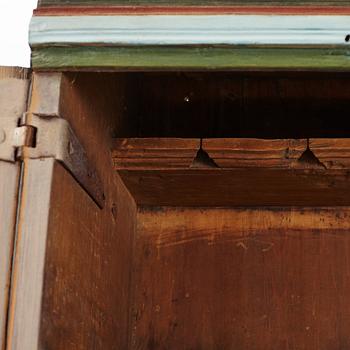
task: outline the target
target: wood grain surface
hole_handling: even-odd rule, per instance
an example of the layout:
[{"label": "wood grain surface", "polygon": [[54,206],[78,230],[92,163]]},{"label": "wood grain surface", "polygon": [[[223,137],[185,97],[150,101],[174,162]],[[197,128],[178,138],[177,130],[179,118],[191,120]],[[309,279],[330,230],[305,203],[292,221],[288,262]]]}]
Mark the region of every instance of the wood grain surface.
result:
[{"label": "wood grain surface", "polygon": [[194,14],[198,15],[207,14],[279,14],[292,15],[296,14],[303,15],[350,15],[350,9],[349,5],[345,3],[340,6],[319,5],[321,6],[308,5],[306,6],[268,6],[264,5],[258,6],[224,6],[220,5],[196,6],[191,5],[185,6],[179,6],[175,5],[167,6],[154,5],[150,6],[141,5],[133,6],[128,5],[118,6],[63,6],[53,5],[40,7],[33,11],[35,16],[85,16],[92,15],[96,16],[105,15],[134,15],[163,14]]},{"label": "wood grain surface", "polygon": [[[0,350],[5,349],[7,315],[12,259],[15,236],[15,228],[17,205],[17,199],[19,187],[20,163],[15,163],[5,162],[0,159]],[[29,83],[29,70],[15,67],[0,67],[0,122],[2,118],[20,118],[26,109]],[[11,136],[1,134],[1,141]]]},{"label": "wood grain surface", "polygon": [[[12,299],[10,317],[9,350],[35,349],[126,349],[128,341],[129,289],[132,244],[136,211],[136,206],[118,176],[114,173],[110,156],[110,134],[115,122],[114,114],[120,105],[120,100],[113,98],[121,81],[107,89],[112,95],[96,93],[106,87],[106,81],[100,75],[85,75],[35,74],[30,111],[35,112],[44,106],[47,114],[57,113],[68,120],[95,166],[103,182],[105,205],[102,210],[98,207],[64,167],[49,158],[44,161],[27,160],[27,170],[24,177],[24,186],[19,235],[17,246],[15,284],[12,290]],[[58,96],[53,96],[52,112],[48,111],[45,91],[39,88],[41,81],[48,79],[59,83]],[[28,295],[32,312],[28,313]],[[34,279],[27,277],[37,272]],[[43,185],[49,182],[48,188]]]},{"label": "wood grain surface", "polygon": [[231,349],[278,350],[283,349],[314,350],[347,349],[350,345],[350,300],[348,291],[350,287],[349,260],[350,239],[349,232],[349,208],[273,208],[236,209],[170,208],[140,208],[138,215],[138,241],[136,247],[133,287],[134,293],[132,328],[132,349]]},{"label": "wood grain surface", "polygon": [[39,6],[77,6],[75,5],[84,6],[99,6],[103,5],[107,6],[124,5],[130,5],[134,6],[138,5],[149,6],[159,5],[174,6],[189,6],[187,5],[198,6],[204,5],[209,6],[224,6],[241,5],[245,6],[249,5],[256,6],[289,6],[293,5],[300,6],[314,5],[321,6],[343,6],[348,5],[348,1],[344,0],[176,0],[175,2],[171,2],[168,0],[154,0],[150,1],[140,0],[39,0]]},{"label": "wood grain surface", "polygon": [[200,139],[179,139],[173,138],[169,139],[165,138],[119,138],[114,141],[112,150],[112,154],[115,170],[124,169],[148,169],[152,168],[157,169],[182,168],[189,168],[193,161],[200,146]]},{"label": "wood grain surface", "polygon": [[122,102],[124,106],[123,112],[117,115],[119,121],[114,136],[120,138],[247,138],[270,139],[341,138],[349,138],[350,122],[345,116],[350,108],[350,81],[348,73],[304,72],[146,72],[131,73],[104,73],[104,79],[108,80],[124,81]]},{"label": "wood grain surface", "polygon": [[[350,92],[349,77],[347,73],[224,72],[128,73],[74,72],[61,74],[35,72],[30,109],[54,117],[63,117],[69,121],[101,178],[105,196],[105,207],[100,209],[66,169],[54,160],[26,160],[10,313],[8,350],[39,349],[138,349],[337,350],[350,348],[350,289],[349,258],[350,202],[348,121],[344,119],[348,112]],[[219,168],[195,169],[189,168],[200,146],[218,163]],[[51,110],[47,98],[49,90],[40,89],[40,82],[50,80]]]}]

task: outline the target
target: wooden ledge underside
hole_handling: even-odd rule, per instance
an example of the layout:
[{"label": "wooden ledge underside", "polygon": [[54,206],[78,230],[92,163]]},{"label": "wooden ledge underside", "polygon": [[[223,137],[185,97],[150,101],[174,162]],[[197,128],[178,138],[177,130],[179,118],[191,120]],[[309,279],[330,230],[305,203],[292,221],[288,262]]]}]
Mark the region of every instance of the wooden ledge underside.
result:
[{"label": "wooden ledge underside", "polygon": [[[243,168],[300,169],[350,169],[350,139],[276,139],[272,140],[258,139],[227,138],[219,139],[202,139],[202,148],[217,165],[221,169]],[[158,138],[120,138],[114,140],[112,155],[116,170],[157,170],[174,169],[183,170],[190,169],[194,159],[200,147],[200,139]],[[308,154],[302,158],[308,146],[315,158],[307,159]]]},{"label": "wooden ledge underside", "polygon": [[309,150],[306,140],[215,139],[203,139],[202,148],[216,164],[218,167],[209,167],[193,168],[194,159],[200,146],[200,139],[116,139],[112,153],[115,167],[138,205],[145,206],[257,206],[342,206],[350,204],[350,139],[309,139]]}]

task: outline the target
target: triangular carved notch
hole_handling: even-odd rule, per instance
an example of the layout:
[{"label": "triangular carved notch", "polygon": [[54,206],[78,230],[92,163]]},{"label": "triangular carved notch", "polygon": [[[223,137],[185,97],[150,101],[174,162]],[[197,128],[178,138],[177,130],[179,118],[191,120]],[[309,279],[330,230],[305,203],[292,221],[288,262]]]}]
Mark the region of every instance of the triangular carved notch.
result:
[{"label": "triangular carved notch", "polygon": [[219,167],[215,162],[203,148],[202,145],[202,138],[200,141],[200,147],[190,167],[193,168],[219,168]]},{"label": "triangular carved notch", "polygon": [[302,154],[297,161],[299,165],[302,165],[302,167],[309,168],[320,168],[327,169],[327,168],[324,163],[322,163],[312,151],[309,144],[309,139],[307,139],[307,147],[306,149]]}]

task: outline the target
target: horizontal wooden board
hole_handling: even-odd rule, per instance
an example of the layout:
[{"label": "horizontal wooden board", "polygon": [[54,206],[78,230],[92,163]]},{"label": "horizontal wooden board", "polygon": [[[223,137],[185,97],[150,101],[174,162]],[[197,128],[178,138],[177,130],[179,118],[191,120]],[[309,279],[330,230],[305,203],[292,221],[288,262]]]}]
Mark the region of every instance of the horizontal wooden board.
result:
[{"label": "horizontal wooden board", "polygon": [[349,138],[317,139],[263,139],[241,138],[221,138],[203,139],[200,147],[200,139],[150,138],[119,138],[114,140],[112,148],[112,155],[115,170],[143,170],[152,169],[156,170],[171,169],[190,169],[193,165],[195,156],[201,147],[219,168],[225,169],[236,168],[260,168],[283,169],[308,169],[312,168],[335,169],[350,169],[350,142]]},{"label": "horizontal wooden board", "polygon": [[123,5],[165,5],[169,6],[180,5],[190,5],[194,6],[203,5],[215,6],[232,5],[253,5],[257,6],[276,5],[281,6],[296,5],[300,6],[311,5],[330,5],[337,6],[348,5],[348,0],[178,0],[174,1],[164,0],[154,0],[150,1],[142,0],[39,0],[39,6],[68,6],[72,5],[89,6],[99,6],[104,5],[108,6]]},{"label": "horizontal wooden board", "polygon": [[32,52],[32,65],[34,69],[71,71],[76,70],[134,71],[139,70],[170,70],[174,69],[191,70],[287,70],[350,70],[349,49],[320,48],[316,49],[294,48],[241,48],[207,47],[100,47],[83,46],[85,47],[54,47],[34,48]]},{"label": "horizontal wooden board", "polygon": [[200,143],[199,139],[177,139],[173,138],[169,139],[163,138],[124,138],[122,139],[115,139],[113,144],[112,155],[115,169],[119,169],[162,168],[189,168],[199,148]]},{"label": "horizontal wooden board", "polygon": [[155,6],[140,5],[136,6],[125,5],[123,6],[48,6],[40,7],[34,11],[34,16],[63,16],[112,15],[136,15],[159,14],[194,14],[198,15],[205,14],[277,14],[291,15],[300,14],[325,15],[350,15],[350,6],[341,6],[272,6],[198,6],[188,5],[190,6],[163,6],[159,5]]},{"label": "horizontal wooden board", "polygon": [[119,172],[125,184],[138,205],[163,206],[254,206],[279,206],[283,205],[294,206],[325,206],[329,205],[342,206],[350,204],[350,189],[349,170],[325,170],[322,166],[315,169],[300,169],[286,170],[257,168],[253,169],[230,169],[172,170],[157,171],[151,170],[130,171],[124,170]]},{"label": "horizontal wooden board", "polygon": [[231,139],[220,138],[216,139],[203,139],[203,148],[214,161],[221,168],[250,167],[292,168],[297,165],[298,160],[307,147],[307,139],[294,140],[290,139],[283,140],[243,139]]},{"label": "horizontal wooden board", "polygon": [[350,212],[348,208],[278,208],[232,209],[146,208],[138,213],[138,241],[135,249],[134,304],[132,316],[132,348],[137,349],[187,349],[230,350],[234,349],[269,350],[293,349],[304,350],[337,350],[350,348],[350,283],[349,262],[350,240]]}]

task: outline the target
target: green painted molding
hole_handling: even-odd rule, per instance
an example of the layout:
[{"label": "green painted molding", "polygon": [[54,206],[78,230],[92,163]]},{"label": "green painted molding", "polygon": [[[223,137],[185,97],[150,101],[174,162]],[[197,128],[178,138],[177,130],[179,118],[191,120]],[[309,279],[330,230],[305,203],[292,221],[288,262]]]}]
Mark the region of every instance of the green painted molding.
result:
[{"label": "green painted molding", "polygon": [[313,5],[324,6],[330,5],[335,6],[342,6],[349,5],[349,0],[172,0],[128,0],[39,0],[39,6],[94,6],[133,5],[139,5],[150,6],[154,5],[171,6],[199,6],[203,5],[212,6],[234,6],[238,5],[269,6],[279,5],[280,6],[286,6],[290,5],[297,6]]},{"label": "green painted molding", "polygon": [[181,69],[200,70],[204,69],[217,70],[236,69],[240,70],[259,69],[275,69],[288,70],[292,69],[307,70],[350,70],[350,49],[332,48],[284,48],[212,47],[96,47],[82,46],[84,47],[37,47],[32,50],[32,69],[55,70],[84,70],[88,69],[103,70],[164,70]]}]

